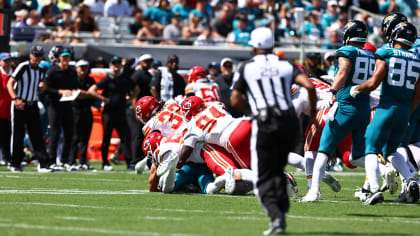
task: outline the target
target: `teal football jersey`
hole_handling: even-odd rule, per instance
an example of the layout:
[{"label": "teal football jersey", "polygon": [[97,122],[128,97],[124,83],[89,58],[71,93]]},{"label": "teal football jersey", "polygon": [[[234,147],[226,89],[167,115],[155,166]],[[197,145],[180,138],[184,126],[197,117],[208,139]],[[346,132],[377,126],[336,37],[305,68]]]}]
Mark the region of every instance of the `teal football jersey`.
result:
[{"label": "teal football jersey", "polygon": [[416,52],[414,53],[420,54],[420,37],[416,39],[416,42],[415,40],[413,47],[408,51]]},{"label": "teal football jersey", "polygon": [[[369,106],[369,93],[363,93],[359,94],[356,98],[351,97],[350,92],[351,87],[355,85],[359,85],[363,83],[369,79],[373,75],[375,68],[375,59],[374,54],[370,51],[362,49],[352,46],[343,46],[336,51],[337,57],[346,57],[352,61],[352,67],[350,72],[343,87],[338,91],[337,96],[337,100],[339,104],[357,106]],[[337,69],[339,71],[339,64]]]},{"label": "teal football jersey", "polygon": [[376,51],[376,58],[381,59],[386,61],[387,70],[387,74],[382,83],[380,98],[380,103],[392,105],[410,105],[417,80],[420,75],[420,59],[418,54],[402,49],[391,48],[387,49],[380,49]]}]

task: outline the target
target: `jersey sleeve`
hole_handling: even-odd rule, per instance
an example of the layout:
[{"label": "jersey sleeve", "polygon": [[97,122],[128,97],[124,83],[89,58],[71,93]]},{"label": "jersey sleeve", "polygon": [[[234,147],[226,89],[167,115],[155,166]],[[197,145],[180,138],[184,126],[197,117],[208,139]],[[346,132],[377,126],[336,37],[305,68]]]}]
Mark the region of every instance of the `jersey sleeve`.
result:
[{"label": "jersey sleeve", "polygon": [[344,57],[349,59],[353,62],[356,55],[356,51],[353,47],[345,46],[344,46],[340,48],[336,51],[337,58],[340,57]]},{"label": "jersey sleeve", "polygon": [[375,59],[384,60],[388,57],[388,52],[389,54],[390,50],[386,48],[382,48],[378,49],[375,53]]},{"label": "jersey sleeve", "polygon": [[187,130],[183,136],[184,140],[184,145],[194,148],[196,144],[199,140],[200,136],[198,132],[197,131],[198,128],[195,125],[195,120],[191,120],[187,125],[186,130]]},{"label": "jersey sleeve", "polygon": [[13,78],[18,81],[19,80],[20,80],[24,71],[24,67],[25,63],[20,63],[15,70],[12,75]]},{"label": "jersey sleeve", "polygon": [[185,95],[187,96],[191,95],[195,95],[195,89],[194,84],[191,83],[187,85],[185,89]]}]

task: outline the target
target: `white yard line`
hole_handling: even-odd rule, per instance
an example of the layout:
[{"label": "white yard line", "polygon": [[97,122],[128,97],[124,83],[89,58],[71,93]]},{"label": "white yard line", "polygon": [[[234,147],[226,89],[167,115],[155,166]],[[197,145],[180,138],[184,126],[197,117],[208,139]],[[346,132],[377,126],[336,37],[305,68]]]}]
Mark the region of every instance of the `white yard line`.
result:
[{"label": "white yard line", "polygon": [[37,189],[25,190],[3,189],[5,190],[0,190],[0,194],[39,194],[60,195],[135,195],[144,194],[148,192],[147,190],[129,190],[115,191],[99,190],[93,191],[89,190],[67,189]]},{"label": "white yard line", "polygon": [[98,233],[114,235],[135,235],[158,236],[162,235],[179,236],[196,236],[192,234],[174,233],[170,233],[148,232],[135,231],[119,230],[111,230],[100,228],[73,227],[55,226],[40,225],[24,224],[1,223],[0,222],[0,227],[7,228],[11,228],[32,229],[36,230],[59,231],[66,231],[75,232],[73,231],[81,232]]},{"label": "white yard line", "polygon": [[140,219],[147,220],[156,220],[173,221],[182,221],[187,219],[180,217],[171,217],[155,216],[146,216],[144,217],[139,217]]},{"label": "white yard line", "polygon": [[96,219],[95,218],[83,217],[66,216],[65,216],[57,216],[54,218],[66,220],[81,221],[96,221]]}]

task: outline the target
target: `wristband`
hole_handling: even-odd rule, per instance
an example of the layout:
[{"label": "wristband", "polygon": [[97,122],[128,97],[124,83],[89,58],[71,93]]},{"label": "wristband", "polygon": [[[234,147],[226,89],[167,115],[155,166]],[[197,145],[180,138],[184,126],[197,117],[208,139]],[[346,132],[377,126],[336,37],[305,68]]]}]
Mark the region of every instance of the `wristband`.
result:
[{"label": "wristband", "polygon": [[334,95],[336,95],[337,91],[333,89],[329,89],[328,92],[330,92]]},{"label": "wristband", "polygon": [[19,97],[15,97],[10,100],[14,101],[16,100],[19,99]]}]

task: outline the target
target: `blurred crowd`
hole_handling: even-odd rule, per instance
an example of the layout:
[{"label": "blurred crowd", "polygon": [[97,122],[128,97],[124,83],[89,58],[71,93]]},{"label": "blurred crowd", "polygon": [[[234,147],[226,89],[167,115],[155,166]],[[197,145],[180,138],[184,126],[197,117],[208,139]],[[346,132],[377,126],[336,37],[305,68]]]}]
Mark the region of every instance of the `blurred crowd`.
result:
[{"label": "blurred crowd", "polygon": [[[309,1],[295,0],[160,0],[153,1],[117,0],[45,0],[31,1],[16,0],[9,2],[3,0],[3,7],[12,9],[13,15],[12,41],[34,41],[63,43],[98,42],[99,37],[105,38],[101,42],[116,42],[115,35],[132,37],[127,40],[121,40],[117,42],[137,44],[168,44],[210,46],[222,45],[235,46],[247,46],[251,31],[255,28],[261,26],[268,26],[274,30],[276,39],[283,38],[297,38],[302,37],[310,41],[321,41],[323,49],[337,49],[341,44],[340,40],[345,26],[349,19],[348,11],[351,6],[356,6],[373,13],[386,14],[397,10],[410,17],[418,16],[420,12],[416,0],[360,0],[356,1],[348,0],[313,0]],[[368,14],[357,14],[354,18],[362,21],[369,26],[370,34],[379,35],[379,29],[375,28]],[[303,24],[295,17],[302,9],[304,20]]]}]

